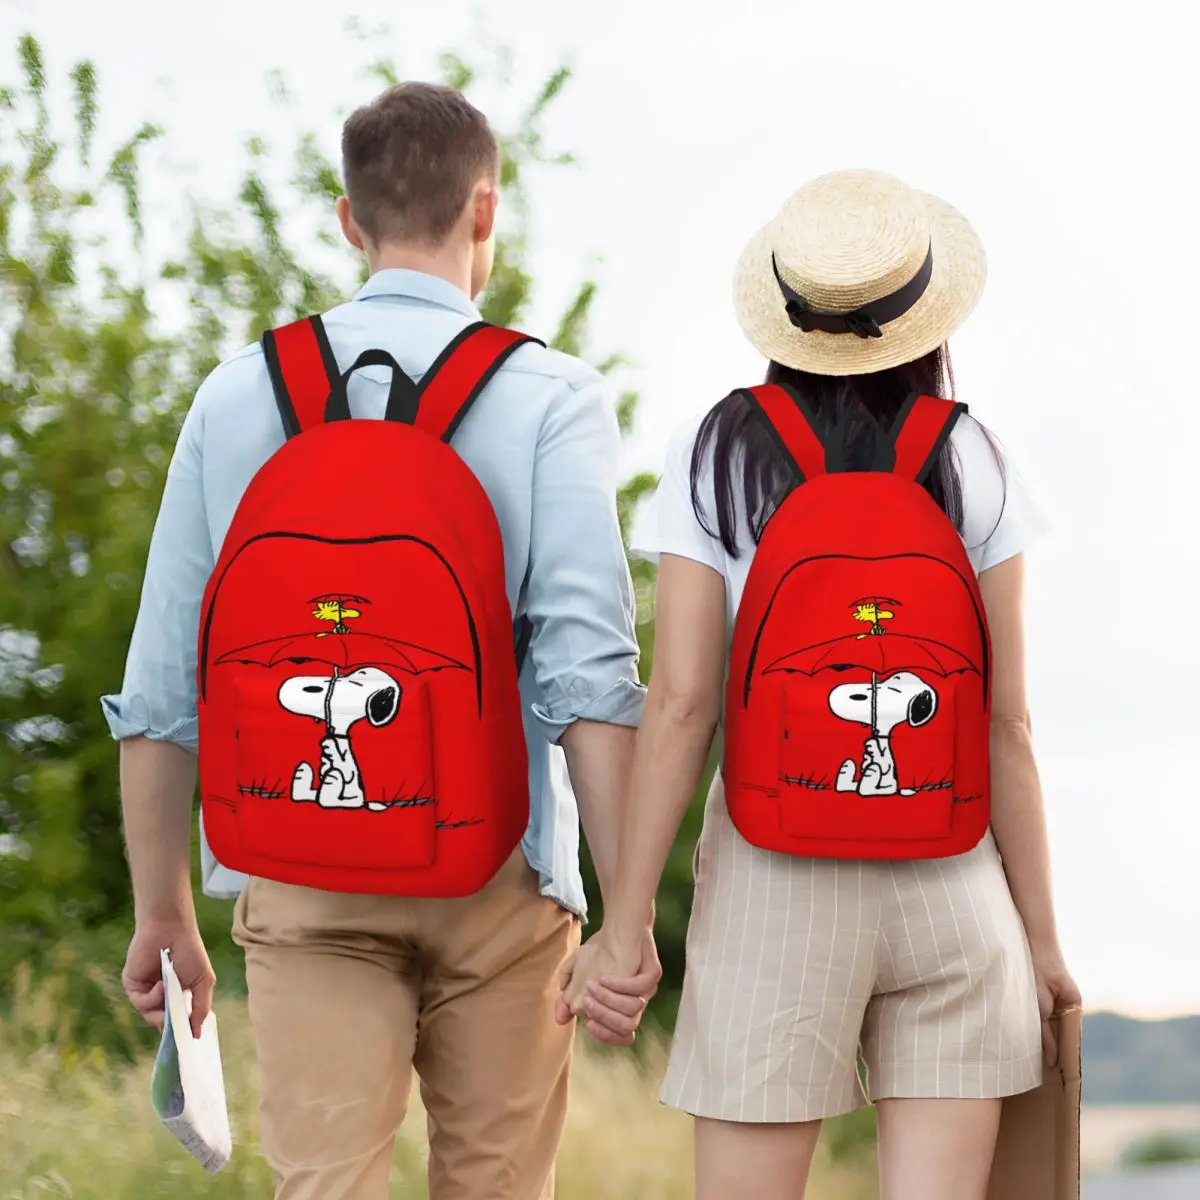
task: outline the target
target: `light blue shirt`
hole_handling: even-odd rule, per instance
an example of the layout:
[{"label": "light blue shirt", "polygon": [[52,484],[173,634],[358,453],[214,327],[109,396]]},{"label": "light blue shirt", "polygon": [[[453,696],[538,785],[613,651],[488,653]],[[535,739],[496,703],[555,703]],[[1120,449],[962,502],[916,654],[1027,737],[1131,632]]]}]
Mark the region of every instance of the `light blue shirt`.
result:
[{"label": "light blue shirt", "polygon": [[[558,738],[578,718],[634,727],[639,721],[644,694],[638,679],[631,582],[617,517],[619,433],[612,393],[600,374],[575,358],[528,344],[510,357],[454,434],[453,445],[483,484],[497,513],[504,544],[508,595],[514,614],[527,613],[534,630],[521,680],[530,767],[531,819],[521,846],[546,895],[582,917],[585,901],[578,859],[580,825]],[[141,599],[121,692],[101,700],[114,738],[146,735],[197,751],[196,646],[202,595],[238,503],[255,473],[285,440],[261,350],[255,344],[223,363],[203,382],[181,427],[152,540]],[[419,380],[446,344],[481,316],[465,294],[446,281],[416,272],[393,269],[377,272],[353,299],[324,316],[332,349],[343,370],[367,347],[388,349],[410,377]],[[381,419],[390,375],[385,368],[365,368],[350,379],[351,410],[356,417]],[[215,862],[200,828],[204,889],[208,895],[233,897],[246,879]]]}]

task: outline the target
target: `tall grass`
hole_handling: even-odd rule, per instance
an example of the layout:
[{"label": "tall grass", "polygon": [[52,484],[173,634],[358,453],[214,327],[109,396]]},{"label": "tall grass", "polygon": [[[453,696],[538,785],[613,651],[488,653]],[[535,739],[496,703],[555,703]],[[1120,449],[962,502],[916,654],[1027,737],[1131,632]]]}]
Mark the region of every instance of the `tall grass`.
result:
[{"label": "tall grass", "polygon": [[[46,1200],[47,1196],[83,1200],[149,1200],[154,1197],[255,1200],[272,1196],[270,1174],[257,1148],[255,1132],[256,1081],[252,1040],[244,1002],[232,999],[218,1004],[226,1082],[237,1146],[232,1162],[216,1178],[208,1178],[157,1123],[148,1104],[149,1056],[143,1054],[132,1064],[78,1045],[72,1036],[71,999],[61,978],[35,981],[27,971],[19,973],[8,1013],[0,1021],[0,1196],[5,1200]],[[559,1200],[684,1200],[692,1195],[690,1118],[658,1105],[655,1093],[666,1057],[663,1042],[652,1038],[643,1057],[598,1051],[582,1036],[574,1072],[568,1124],[559,1161]],[[811,1200],[875,1200],[869,1151],[859,1146],[846,1162],[834,1162],[829,1143],[823,1149],[809,1193]],[[391,1195],[406,1200],[426,1197],[424,1118],[417,1092],[396,1146]]]}]

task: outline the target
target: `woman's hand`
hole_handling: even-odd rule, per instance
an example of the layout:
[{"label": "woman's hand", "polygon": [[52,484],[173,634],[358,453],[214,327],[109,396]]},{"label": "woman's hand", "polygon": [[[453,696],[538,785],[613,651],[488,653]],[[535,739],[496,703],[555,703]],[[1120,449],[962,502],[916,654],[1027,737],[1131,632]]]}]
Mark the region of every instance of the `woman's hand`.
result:
[{"label": "woman's hand", "polygon": [[656,992],[662,973],[651,928],[645,928],[639,944],[623,951],[611,945],[602,928],[566,964],[560,978],[563,993],[557,1003],[555,1020],[564,1025],[574,1017],[584,1017],[590,1034],[606,1045],[625,1046],[632,1044],[648,1002]]},{"label": "woman's hand", "polygon": [[1048,946],[1031,945],[1031,949],[1042,1028],[1042,1038],[1046,1062],[1052,1066],[1057,1063],[1058,1051],[1057,1042],[1050,1019],[1054,1015],[1081,1003],[1080,991],[1066,967],[1061,951],[1057,944]]}]

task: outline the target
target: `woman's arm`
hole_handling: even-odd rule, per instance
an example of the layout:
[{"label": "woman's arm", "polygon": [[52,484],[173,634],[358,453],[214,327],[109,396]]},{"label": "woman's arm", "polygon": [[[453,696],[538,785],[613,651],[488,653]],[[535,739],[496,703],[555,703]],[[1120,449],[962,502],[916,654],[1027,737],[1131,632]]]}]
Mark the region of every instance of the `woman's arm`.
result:
[{"label": "woman's arm", "polygon": [[991,736],[992,825],[1014,900],[1031,943],[1056,945],[1058,937],[1053,908],[1050,859],[1041,786],[1033,749],[1026,683],[1024,621],[1024,556],[1019,554],[982,573],[979,580],[991,633],[993,662]]},{"label": "woman's arm", "polygon": [[[1033,749],[1026,685],[1024,621],[1024,556],[1019,554],[980,574],[979,581],[991,632],[993,665],[991,735],[992,827],[1014,902],[1025,927],[1035,968],[1041,1013],[1044,1023],[1054,1011],[1080,1002],[1080,995],[1063,962],[1053,904],[1050,858],[1042,791]],[[1042,1025],[1048,1060],[1053,1064],[1057,1054],[1050,1025]]]},{"label": "woman's arm", "polygon": [[712,568],[680,556],[662,554],[658,576],[653,670],[634,752],[619,841],[617,878],[611,902],[607,904],[602,938],[609,962],[583,963],[567,999],[574,1000],[587,981],[604,974],[632,975],[637,969],[645,925],[671,845],[699,783],[719,719],[725,667],[726,641],[725,585],[722,576]]}]

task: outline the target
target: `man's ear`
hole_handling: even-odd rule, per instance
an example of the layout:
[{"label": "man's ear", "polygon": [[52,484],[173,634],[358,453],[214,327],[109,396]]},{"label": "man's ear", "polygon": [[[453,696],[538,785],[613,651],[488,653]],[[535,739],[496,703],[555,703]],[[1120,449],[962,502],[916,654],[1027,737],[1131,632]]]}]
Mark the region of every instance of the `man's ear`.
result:
[{"label": "man's ear", "polygon": [[473,239],[476,244],[482,245],[488,242],[493,234],[499,198],[498,190],[494,181],[486,178],[480,180],[475,189],[474,196],[474,220]]},{"label": "man's ear", "polygon": [[354,220],[347,197],[343,195],[336,200],[336,212],[345,238],[354,248],[361,251],[365,250],[363,234]]}]

